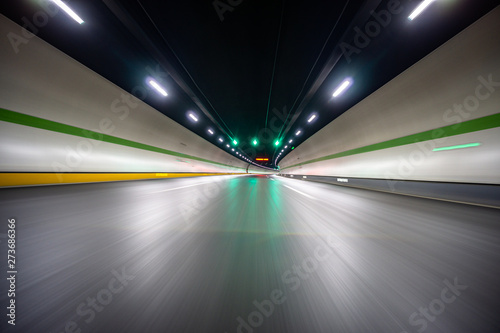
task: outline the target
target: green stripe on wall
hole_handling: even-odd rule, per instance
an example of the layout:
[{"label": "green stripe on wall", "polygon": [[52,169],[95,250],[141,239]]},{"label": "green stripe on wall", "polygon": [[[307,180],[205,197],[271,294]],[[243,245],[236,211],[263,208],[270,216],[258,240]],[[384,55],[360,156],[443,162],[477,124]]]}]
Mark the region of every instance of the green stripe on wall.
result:
[{"label": "green stripe on wall", "polygon": [[244,170],[244,168],[236,167],[221,163],[169,150],[117,137],[61,123],[8,110],[0,108],[0,121],[3,121],[17,124],[51,131],[86,138],[120,145],[140,149],[174,156],[223,166],[227,167],[240,169]]},{"label": "green stripe on wall", "polygon": [[379,150],[425,141],[469,133],[477,131],[500,127],[500,113],[483,117],[451,125],[398,138],[341,152],[313,159],[286,167],[282,168],[281,170],[287,169],[303,165],[342,157]]}]

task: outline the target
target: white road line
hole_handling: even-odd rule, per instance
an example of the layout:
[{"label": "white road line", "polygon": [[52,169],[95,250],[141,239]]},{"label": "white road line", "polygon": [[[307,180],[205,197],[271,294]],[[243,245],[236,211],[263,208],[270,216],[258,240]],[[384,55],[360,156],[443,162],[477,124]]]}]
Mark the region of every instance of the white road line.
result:
[{"label": "white road line", "polygon": [[185,186],[174,188],[172,188],[164,190],[152,192],[150,193],[157,193],[171,191],[184,188],[196,186],[204,184],[208,184],[212,182],[205,182],[203,183],[199,183]]},{"label": "white road line", "polygon": [[284,186],[294,191],[311,199],[315,200],[317,199],[307,194],[293,188],[289,186],[285,185]]}]

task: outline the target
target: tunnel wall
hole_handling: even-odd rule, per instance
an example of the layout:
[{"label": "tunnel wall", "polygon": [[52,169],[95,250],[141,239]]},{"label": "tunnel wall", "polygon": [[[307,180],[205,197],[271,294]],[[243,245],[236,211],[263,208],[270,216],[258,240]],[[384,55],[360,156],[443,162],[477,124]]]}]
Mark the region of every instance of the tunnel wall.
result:
[{"label": "tunnel wall", "polygon": [[[279,164],[281,174],[409,180],[500,184],[500,33],[500,6],[492,11],[350,109],[315,134],[283,158]],[[436,148],[465,144],[480,143],[475,147],[442,151],[432,151]]]},{"label": "tunnel wall", "polygon": [[12,172],[37,173],[56,173],[60,174],[98,172],[127,173],[186,173],[199,174],[222,173],[246,173],[247,164],[190,131],[37,37],[31,37],[16,24],[0,14],[0,35],[7,38],[0,38],[0,157],[0,172],[6,173]]},{"label": "tunnel wall", "polygon": [[248,167],[248,173],[255,174],[269,174],[269,175],[273,174],[277,174],[278,172],[274,170],[261,168],[252,164],[251,163]]}]

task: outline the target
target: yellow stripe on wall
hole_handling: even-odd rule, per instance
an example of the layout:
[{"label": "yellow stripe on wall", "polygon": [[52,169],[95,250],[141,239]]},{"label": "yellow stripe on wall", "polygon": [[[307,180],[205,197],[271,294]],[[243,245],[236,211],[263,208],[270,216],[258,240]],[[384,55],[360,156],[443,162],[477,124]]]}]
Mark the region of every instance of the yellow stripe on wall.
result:
[{"label": "yellow stripe on wall", "polygon": [[101,182],[149,179],[174,178],[187,177],[210,176],[223,175],[231,175],[246,174],[244,173],[0,173],[0,187],[11,186],[42,185],[74,183]]}]

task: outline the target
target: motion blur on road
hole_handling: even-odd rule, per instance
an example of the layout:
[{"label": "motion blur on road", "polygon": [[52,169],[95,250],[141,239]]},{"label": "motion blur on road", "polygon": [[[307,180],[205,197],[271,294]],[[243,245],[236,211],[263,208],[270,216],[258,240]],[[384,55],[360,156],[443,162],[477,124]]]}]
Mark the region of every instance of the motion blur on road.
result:
[{"label": "motion blur on road", "polygon": [[[17,255],[16,332],[298,332],[382,332],[386,333],[417,332],[499,332],[500,211],[496,209],[392,194],[272,176],[247,175],[17,188],[0,189],[1,213],[16,219]],[[1,254],[6,253],[6,226],[2,223]],[[6,260],[1,260],[1,270],[6,271]],[[3,305],[7,294],[2,292],[0,299]],[[9,289],[4,279],[1,290]],[[4,317],[0,325],[7,325]]]}]

